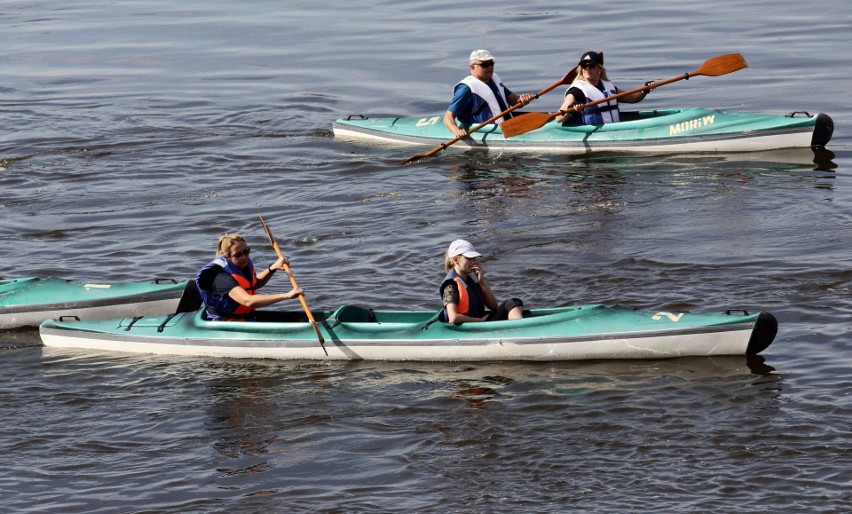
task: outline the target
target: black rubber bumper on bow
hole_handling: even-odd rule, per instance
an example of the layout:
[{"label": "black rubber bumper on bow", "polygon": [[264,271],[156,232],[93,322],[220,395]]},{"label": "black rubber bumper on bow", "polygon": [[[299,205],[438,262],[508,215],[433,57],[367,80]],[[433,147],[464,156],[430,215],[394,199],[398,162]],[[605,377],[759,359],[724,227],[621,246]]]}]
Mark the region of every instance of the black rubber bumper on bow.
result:
[{"label": "black rubber bumper on bow", "polygon": [[771,314],[767,312],[760,312],[746,350],[746,355],[755,355],[766,349],[773,341],[777,333],[778,325],[776,318]]}]

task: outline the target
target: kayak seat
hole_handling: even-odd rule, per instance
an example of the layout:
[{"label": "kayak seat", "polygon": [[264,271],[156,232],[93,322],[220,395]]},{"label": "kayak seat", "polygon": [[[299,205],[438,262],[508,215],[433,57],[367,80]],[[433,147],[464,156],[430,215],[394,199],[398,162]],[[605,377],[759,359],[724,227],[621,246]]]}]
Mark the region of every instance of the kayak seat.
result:
[{"label": "kayak seat", "polygon": [[638,120],[643,119],[639,112],[635,111],[620,111],[620,119],[622,122],[629,121],[634,121]]},{"label": "kayak seat", "polygon": [[201,308],[203,301],[194,280],[189,280],[182,294],[175,312],[175,314],[186,312],[194,312]]},{"label": "kayak seat", "polygon": [[332,328],[343,322],[352,323],[372,323],[376,322],[376,317],[373,310],[354,305],[343,305],[334,312],[327,320]]}]

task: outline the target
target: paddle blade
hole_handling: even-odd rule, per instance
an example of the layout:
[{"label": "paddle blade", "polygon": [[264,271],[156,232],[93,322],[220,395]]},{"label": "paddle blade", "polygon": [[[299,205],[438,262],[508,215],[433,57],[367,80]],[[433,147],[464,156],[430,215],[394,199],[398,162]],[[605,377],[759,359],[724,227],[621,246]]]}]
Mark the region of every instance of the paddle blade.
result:
[{"label": "paddle blade", "polygon": [[[450,145],[453,144],[461,139],[460,137],[456,137],[451,140],[441,144],[430,151],[425,153],[415,155],[405,160],[400,162],[401,165],[407,164],[418,160],[425,157],[429,157],[436,154],[441,151],[445,149]],[[474,132],[486,124],[484,123],[474,128],[469,132]]]},{"label": "paddle blade", "polygon": [[556,117],[559,113],[552,113],[530,112],[509,119],[500,125],[502,131],[505,138],[510,138],[540,128]]},{"label": "paddle blade", "polygon": [[736,53],[734,54],[728,54],[715,57],[708,60],[697,70],[691,75],[719,76],[727,74],[747,67],[747,64],[742,54]]},{"label": "paddle blade", "polygon": [[423,153],[425,154],[421,154],[415,155],[404,160],[398,164],[403,165],[408,164],[429,156],[429,154]]},{"label": "paddle blade", "polygon": [[269,228],[263,219],[261,215],[258,215],[258,217],[265,233],[269,239],[271,243],[274,243],[274,237],[273,237]]},{"label": "paddle blade", "polygon": [[267,236],[271,244],[280,257],[281,253],[277,245],[277,243],[268,226],[263,219],[261,215],[257,215],[263,227],[263,229]]},{"label": "paddle blade", "polygon": [[568,85],[572,84],[577,75],[577,69],[573,67],[562,79],[558,85]]}]

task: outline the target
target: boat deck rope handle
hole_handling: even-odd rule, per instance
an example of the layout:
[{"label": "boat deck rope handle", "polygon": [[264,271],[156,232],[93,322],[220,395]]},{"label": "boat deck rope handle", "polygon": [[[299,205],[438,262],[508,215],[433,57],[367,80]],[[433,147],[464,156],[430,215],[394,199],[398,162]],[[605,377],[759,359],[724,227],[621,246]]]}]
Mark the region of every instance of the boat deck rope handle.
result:
[{"label": "boat deck rope handle", "polygon": [[143,316],[137,316],[136,318],[135,316],[125,329],[125,331],[130,331],[133,325],[139,320],[143,318]]},{"label": "boat deck rope handle", "polygon": [[178,314],[169,314],[162,323],[158,326],[157,331],[159,333],[163,331],[165,327],[166,324],[173,318]]}]

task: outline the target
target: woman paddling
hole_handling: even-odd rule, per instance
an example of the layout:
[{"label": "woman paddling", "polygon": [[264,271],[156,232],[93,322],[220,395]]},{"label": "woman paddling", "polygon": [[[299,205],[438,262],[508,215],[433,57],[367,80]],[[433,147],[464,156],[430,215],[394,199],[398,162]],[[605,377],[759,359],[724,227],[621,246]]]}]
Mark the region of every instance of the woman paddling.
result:
[{"label": "woman paddling", "polygon": [[276,271],[289,264],[288,260],[283,256],[258,274],[249,256],[250,250],[244,238],[238,234],[227,234],[220,237],[217,244],[216,258],[201,269],[196,276],[196,284],[206,306],[206,312],[210,320],[248,321],[255,320],[255,310],[287,299],[295,298],[303,294],[302,288],[294,288],[287,293],[275,294],[258,294],[257,290],[265,285]]},{"label": "woman paddling", "polygon": [[445,257],[445,268],[447,273],[439,288],[444,308],[441,317],[443,321],[453,323],[474,322],[523,318],[524,305],[521,299],[513,298],[499,304],[486,278],[483,266],[478,261],[480,255],[469,241],[458,239],[450,244]]},{"label": "woman paddling", "polygon": [[[571,108],[576,105],[580,105],[603,99],[621,92],[608,78],[604,66],[604,59],[603,52],[588,51],[582,55],[578,64],[576,78],[565,94],[564,100],[559,110],[564,111],[571,110],[567,114],[556,116],[555,120],[564,124],[576,124],[599,125],[621,121],[618,105],[619,101],[626,103],[637,103],[643,100],[649,92],[648,90],[639,91],[625,96],[584,109],[581,114]],[[656,87],[652,81],[645,84],[652,90]]]}]

